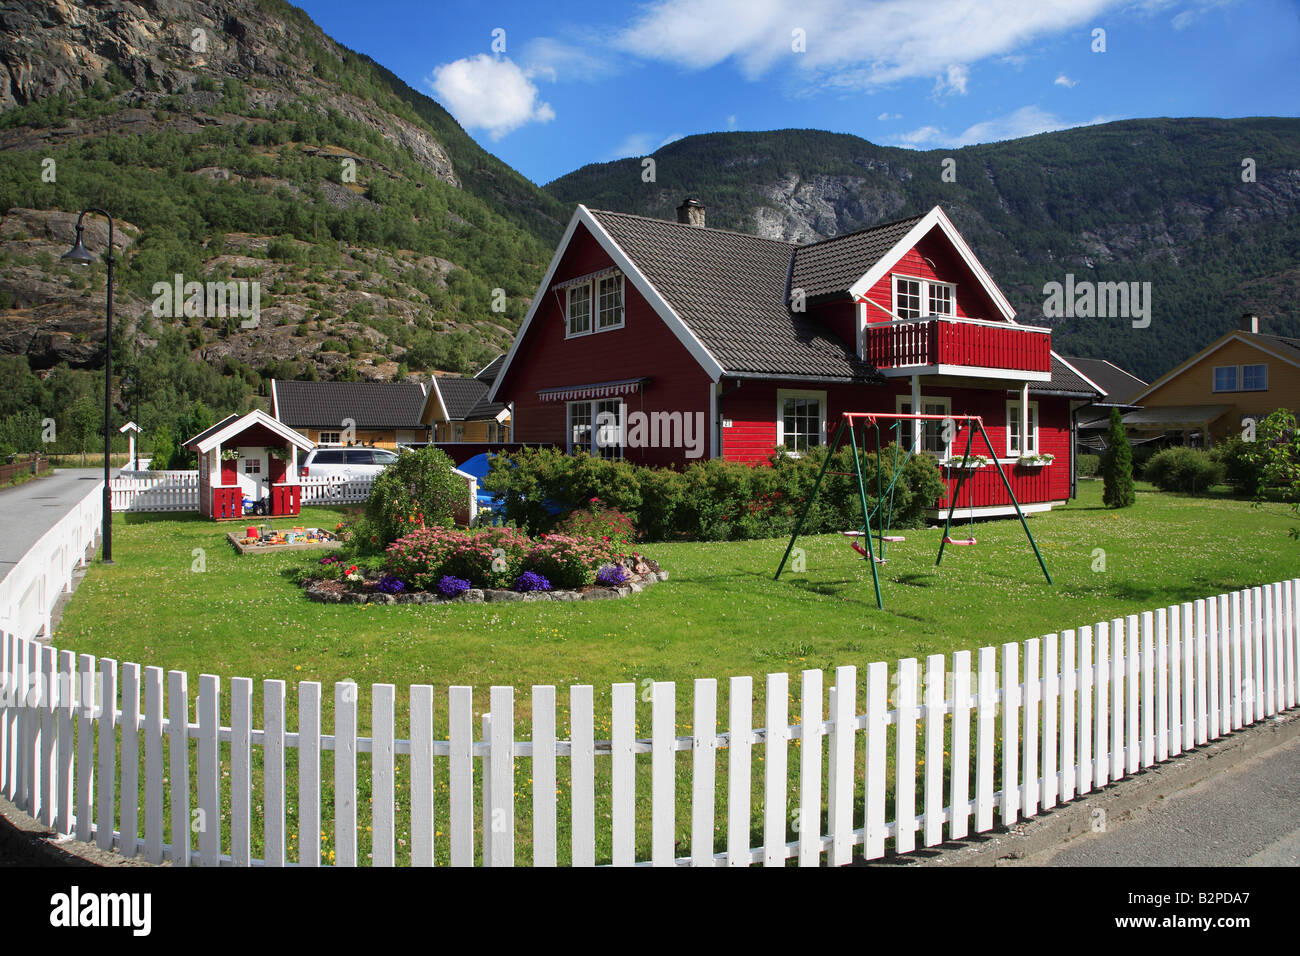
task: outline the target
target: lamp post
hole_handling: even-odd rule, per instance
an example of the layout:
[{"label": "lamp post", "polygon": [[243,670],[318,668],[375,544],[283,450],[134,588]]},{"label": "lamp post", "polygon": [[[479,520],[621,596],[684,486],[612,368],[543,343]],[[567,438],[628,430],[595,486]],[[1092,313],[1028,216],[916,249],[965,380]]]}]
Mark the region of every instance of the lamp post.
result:
[{"label": "lamp post", "polygon": [[87,213],[96,213],[105,217],[109,225],[107,264],[106,332],[104,414],[104,457],[103,461],[104,479],[102,506],[102,563],[113,564],[111,550],[111,489],[110,484],[112,341],[113,295],[114,267],[113,244],[114,227],[112,216],[102,209],[91,207],[80,212],[76,225],[75,245],[60,259],[84,265],[92,265],[96,258],[83,245],[83,219]]}]

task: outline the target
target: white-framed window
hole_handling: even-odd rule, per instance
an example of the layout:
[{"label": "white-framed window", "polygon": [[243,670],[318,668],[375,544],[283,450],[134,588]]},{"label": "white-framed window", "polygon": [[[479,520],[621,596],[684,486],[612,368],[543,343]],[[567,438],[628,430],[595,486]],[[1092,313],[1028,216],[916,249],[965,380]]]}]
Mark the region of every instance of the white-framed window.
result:
[{"label": "white-framed window", "polygon": [[1019,400],[1006,402],[1007,442],[1007,457],[1019,457],[1039,453],[1038,402],[1028,402],[1028,443],[1021,443],[1021,404]]},{"label": "white-framed window", "polygon": [[244,473],[250,475],[261,474],[261,462],[259,458],[246,458],[243,460],[244,466]]},{"label": "white-framed window", "polygon": [[[946,460],[950,455],[957,431],[955,424],[948,436],[949,440],[944,441],[946,432],[943,420],[899,420],[899,443],[904,450],[913,446],[916,425],[921,425],[921,450],[938,456],[942,460]],[[922,395],[919,414],[951,416],[951,398]],[[897,410],[899,414],[913,414],[911,396],[897,396]],[[882,445],[887,444],[883,433],[884,427],[882,423]]]},{"label": "white-framed window", "polygon": [[823,445],[826,440],[826,392],[777,389],[777,446],[796,454],[809,448]]},{"label": "white-framed window", "polygon": [[591,284],[584,283],[568,287],[566,295],[566,320],[567,336],[574,336],[587,334],[591,332]]},{"label": "white-framed window", "polygon": [[1219,392],[1238,391],[1237,366],[1226,366],[1224,367],[1215,367],[1213,371],[1213,392]]},{"label": "white-framed window", "polygon": [[1267,391],[1267,365],[1262,363],[1247,365],[1214,367],[1213,372],[1213,392],[1252,391]]},{"label": "white-framed window", "polygon": [[321,431],[318,435],[318,445],[337,445],[341,444],[341,433],[337,431]]},{"label": "white-framed window", "polygon": [[906,320],[940,316],[955,317],[955,284],[895,274],[893,278],[894,313],[898,318]]},{"label": "white-framed window", "polygon": [[621,399],[602,399],[593,401],[567,402],[568,433],[568,454],[582,449],[595,456],[608,459],[622,458],[623,454],[625,418],[625,407]]},{"label": "white-framed window", "polygon": [[621,273],[600,278],[597,282],[597,314],[596,329],[600,331],[621,327],[624,323],[624,282]]}]

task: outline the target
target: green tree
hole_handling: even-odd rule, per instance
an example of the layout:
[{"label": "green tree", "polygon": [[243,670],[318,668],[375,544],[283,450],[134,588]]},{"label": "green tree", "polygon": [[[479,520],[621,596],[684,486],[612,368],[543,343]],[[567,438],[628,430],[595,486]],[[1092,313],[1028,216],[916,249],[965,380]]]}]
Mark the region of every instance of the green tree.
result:
[{"label": "green tree", "polygon": [[1118,508],[1131,506],[1135,501],[1135,492],[1132,474],[1132,449],[1126,434],[1119,409],[1113,407],[1106,441],[1107,449],[1103,458],[1102,469],[1104,482],[1103,501],[1106,506]]},{"label": "green tree", "polygon": [[102,414],[96,402],[87,396],[82,396],[73,403],[69,413],[71,428],[76,446],[80,452],[82,466],[86,465],[86,454],[88,443],[99,433],[102,422]]}]

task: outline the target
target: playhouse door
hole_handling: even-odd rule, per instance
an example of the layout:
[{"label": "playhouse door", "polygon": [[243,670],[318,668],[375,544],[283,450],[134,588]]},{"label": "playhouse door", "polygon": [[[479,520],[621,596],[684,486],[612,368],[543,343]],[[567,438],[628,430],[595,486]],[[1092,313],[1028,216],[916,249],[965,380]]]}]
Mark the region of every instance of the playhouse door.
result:
[{"label": "playhouse door", "polygon": [[269,494],[269,464],[267,451],[263,448],[241,448],[239,479],[241,491],[245,497],[258,501]]}]

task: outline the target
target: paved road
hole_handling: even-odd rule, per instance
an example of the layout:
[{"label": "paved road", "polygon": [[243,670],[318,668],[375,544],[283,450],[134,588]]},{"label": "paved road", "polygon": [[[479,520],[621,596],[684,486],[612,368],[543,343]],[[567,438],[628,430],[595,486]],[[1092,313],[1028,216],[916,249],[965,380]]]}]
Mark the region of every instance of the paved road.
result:
[{"label": "paved road", "polygon": [[102,469],[58,469],[51,475],[34,479],[17,486],[0,491],[0,580],[47,530],[68,512],[71,506],[86,494],[91,485],[102,478]]},{"label": "paved road", "polygon": [[1167,866],[1190,867],[1238,866],[1300,867],[1300,738],[1260,755],[1175,794],[1104,833],[1080,837],[1060,849],[1023,861],[1030,865],[1067,866]]}]

